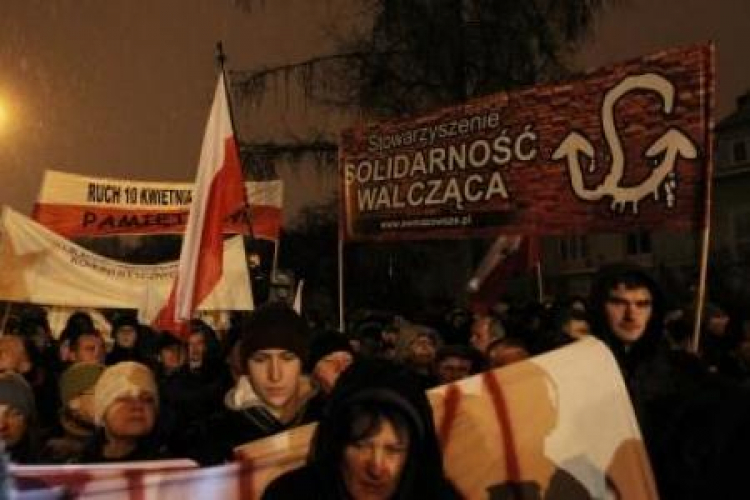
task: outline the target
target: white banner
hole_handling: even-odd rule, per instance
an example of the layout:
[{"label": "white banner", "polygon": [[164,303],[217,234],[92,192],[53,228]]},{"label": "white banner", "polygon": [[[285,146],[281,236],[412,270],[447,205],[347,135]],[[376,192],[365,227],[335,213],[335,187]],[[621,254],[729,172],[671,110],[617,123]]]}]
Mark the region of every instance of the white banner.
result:
[{"label": "white banner", "polygon": [[[177,268],[177,261],[155,265],[134,265],[107,258],[86,250],[9,208],[4,206],[0,238],[0,263],[4,271],[0,276],[0,300],[72,307],[113,308],[139,309],[142,321],[150,323],[168,296]],[[252,310],[253,304],[242,237],[236,236],[225,242],[224,259],[224,274],[215,289],[199,306],[199,310]]]}]

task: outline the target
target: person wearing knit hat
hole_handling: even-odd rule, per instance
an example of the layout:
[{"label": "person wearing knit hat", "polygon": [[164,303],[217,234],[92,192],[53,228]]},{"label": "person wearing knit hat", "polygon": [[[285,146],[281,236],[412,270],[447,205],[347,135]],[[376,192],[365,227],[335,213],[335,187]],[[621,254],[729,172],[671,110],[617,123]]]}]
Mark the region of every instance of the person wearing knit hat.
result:
[{"label": "person wearing knit hat", "polygon": [[48,440],[41,454],[44,463],[69,463],[78,459],[83,451],[85,446],[94,434],[94,387],[105,368],[102,364],[80,362],[72,365],[61,375],[59,383],[61,404],[59,420],[63,433]]},{"label": "person wearing knit hat", "polygon": [[32,461],[35,454],[33,438],[36,413],[34,397],[32,389],[22,376],[13,372],[0,373],[0,438],[5,444],[7,451],[13,461],[22,463]]},{"label": "person wearing knit hat", "polygon": [[307,412],[307,403],[316,394],[308,378],[302,376],[302,370],[308,354],[309,329],[304,319],[285,303],[266,303],[239,321],[239,361],[244,370],[245,380],[240,379],[238,385],[227,393],[225,404],[229,411],[227,417],[227,436],[231,447],[274,434],[311,421],[312,416]]},{"label": "person wearing knit hat", "polygon": [[95,462],[128,461],[165,458],[164,450],[156,443],[153,434],[158,408],[158,390],[151,370],[143,364],[130,361],[124,361],[106,368],[97,381],[94,387],[94,421],[98,428],[91,446],[83,452],[82,462]]}]

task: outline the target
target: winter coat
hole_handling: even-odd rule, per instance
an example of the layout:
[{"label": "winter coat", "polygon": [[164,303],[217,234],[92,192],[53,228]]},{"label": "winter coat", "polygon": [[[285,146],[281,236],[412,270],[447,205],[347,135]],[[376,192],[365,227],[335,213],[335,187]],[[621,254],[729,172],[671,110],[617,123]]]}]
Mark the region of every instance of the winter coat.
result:
[{"label": "winter coat", "polygon": [[408,452],[398,489],[393,496],[394,500],[417,498],[444,499],[458,499],[459,495],[444,474],[441,451],[437,440],[430,404],[419,382],[407,368],[388,361],[375,359],[362,359],[348,368],[340,377],[333,390],[323,418],[316,429],[312,442],[307,465],[282,475],[268,486],[262,498],[269,500],[289,498],[334,500],[349,498],[340,473],[342,450],[346,443],[342,441],[342,429],[347,429],[351,423],[346,421],[351,405],[364,404],[382,404],[400,408],[408,417],[412,431]]},{"label": "winter coat", "polygon": [[308,412],[308,404],[317,393],[306,376],[301,378],[298,396],[298,405],[297,410],[292,418],[284,422],[280,421],[255,392],[246,376],[241,376],[237,383],[226,395],[224,403],[226,408],[224,429],[226,429],[228,445],[232,448],[262,438],[270,436],[313,421],[312,416]]}]

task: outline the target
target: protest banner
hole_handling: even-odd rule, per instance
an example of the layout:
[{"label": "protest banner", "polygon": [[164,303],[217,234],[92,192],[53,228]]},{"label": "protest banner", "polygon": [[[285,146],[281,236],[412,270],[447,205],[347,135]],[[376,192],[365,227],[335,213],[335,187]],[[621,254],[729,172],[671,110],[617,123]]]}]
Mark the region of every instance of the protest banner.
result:
[{"label": "protest banner", "polygon": [[[1,220],[0,258],[4,271],[0,277],[0,300],[48,305],[79,307],[139,309],[142,321],[153,319],[168,295],[177,271],[177,262],[152,265],[134,265],[106,258],[81,247],[7,207],[4,207]],[[242,237],[236,236],[226,242],[224,254],[224,273],[216,288],[200,305],[200,310],[252,310],[253,305]]]},{"label": "protest banner", "polygon": [[[502,493],[517,484],[526,491],[546,491],[551,481],[584,487],[592,498],[636,498],[642,500],[657,499],[655,483],[629,398],[617,365],[607,348],[597,340],[589,338],[553,352],[428,391],[443,452],[446,473],[465,499],[505,498]],[[236,449],[237,456],[258,463],[279,463],[278,469],[261,468],[252,483],[255,488],[249,498],[257,498],[265,485],[278,475],[304,463],[314,428],[313,424],[244,445]]]},{"label": "protest banner", "polygon": [[644,229],[694,230],[703,226],[703,196],[710,173],[710,125],[714,87],[712,46],[699,45],[681,49],[669,50],[591,72],[573,81],[486,96],[462,105],[444,108],[423,116],[360,126],[342,132],[340,147],[341,222],[344,240],[388,240],[495,236],[499,233],[547,235]]},{"label": "protest banner", "polygon": [[[47,169],[32,216],[37,222],[66,237],[100,236],[132,234],[183,234],[193,196],[193,183],[153,182],[85,176]],[[283,184],[280,180],[245,183],[249,208],[232,214],[225,222],[224,233],[249,235],[251,227],[253,237],[277,241],[281,229]]]},{"label": "protest banner", "polygon": [[[585,489],[591,498],[656,499],[654,481],[629,399],[614,359],[603,344],[591,338],[553,352],[428,391],[443,452],[446,472],[463,497],[468,499],[503,498],[508,490],[546,492],[551,481]],[[236,452],[240,462],[220,467],[171,471],[147,469],[149,463],[125,463],[121,471],[102,476],[95,466],[82,466],[63,481],[55,470],[33,472],[39,486],[65,485],[79,500],[130,500],[148,498],[187,500],[210,498],[239,499],[259,499],[268,483],[281,473],[304,464],[315,423],[238,447]]]}]

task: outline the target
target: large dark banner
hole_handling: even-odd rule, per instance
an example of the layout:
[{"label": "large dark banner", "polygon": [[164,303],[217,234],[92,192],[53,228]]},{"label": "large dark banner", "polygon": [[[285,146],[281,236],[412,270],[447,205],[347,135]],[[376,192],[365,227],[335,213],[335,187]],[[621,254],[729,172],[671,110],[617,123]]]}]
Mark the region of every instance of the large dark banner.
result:
[{"label": "large dark banner", "polygon": [[702,226],[705,185],[710,176],[710,134],[714,87],[713,46],[699,45],[660,53],[591,72],[572,82],[488,96],[461,106],[445,108],[424,116],[352,128],[342,133],[340,156],[343,237],[348,240],[374,240],[454,238],[508,234],[553,234],[646,229],[694,230]]}]

